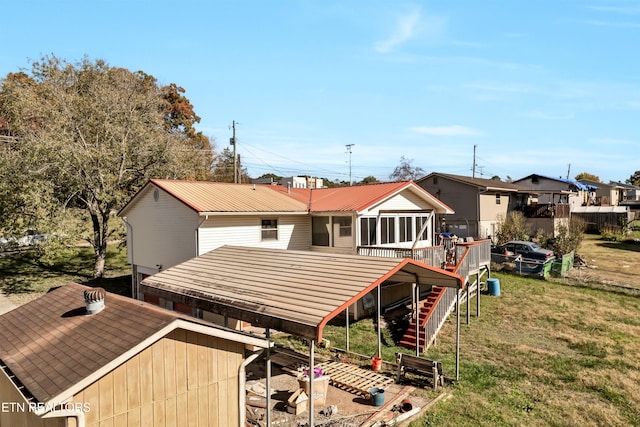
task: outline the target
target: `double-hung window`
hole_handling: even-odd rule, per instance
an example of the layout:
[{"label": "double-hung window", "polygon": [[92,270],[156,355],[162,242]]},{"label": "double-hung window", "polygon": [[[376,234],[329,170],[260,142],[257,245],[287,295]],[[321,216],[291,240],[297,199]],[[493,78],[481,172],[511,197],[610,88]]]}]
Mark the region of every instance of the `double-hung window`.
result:
[{"label": "double-hung window", "polygon": [[278,240],[278,219],[261,219],[261,241],[270,240]]}]

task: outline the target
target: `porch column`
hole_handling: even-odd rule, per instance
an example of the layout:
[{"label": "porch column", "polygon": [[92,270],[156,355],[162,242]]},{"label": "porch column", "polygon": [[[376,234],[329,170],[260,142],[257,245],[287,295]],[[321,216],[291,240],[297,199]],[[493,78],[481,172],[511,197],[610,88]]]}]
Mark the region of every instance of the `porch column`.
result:
[{"label": "porch column", "polygon": [[470,292],[469,288],[470,288],[469,284],[467,281],[466,291],[465,289],[466,295],[466,324],[468,325],[470,322]]},{"label": "porch column", "polygon": [[420,330],[419,325],[419,319],[420,305],[419,307],[420,297],[419,299],[420,293],[419,284],[415,283],[411,286],[413,287],[412,298],[414,301],[415,312],[414,314],[416,326],[415,337],[415,344],[416,342],[415,351],[417,358],[420,354],[419,343]]}]

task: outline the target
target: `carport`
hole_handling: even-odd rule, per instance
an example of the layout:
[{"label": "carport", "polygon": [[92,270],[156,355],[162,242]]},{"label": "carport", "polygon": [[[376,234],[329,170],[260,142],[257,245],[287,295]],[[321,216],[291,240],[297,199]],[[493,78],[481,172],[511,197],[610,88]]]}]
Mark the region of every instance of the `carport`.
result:
[{"label": "carport", "polygon": [[[407,258],[387,258],[314,252],[228,246],[224,246],[143,279],[140,291],[230,318],[237,319],[265,329],[268,338],[270,328],[310,339],[309,370],[313,373],[315,345],[321,341],[324,325],[344,311],[349,319],[348,308],[369,292],[376,290],[378,325],[380,318],[380,287],[385,283],[414,283],[413,301],[422,286],[442,286],[462,289],[465,280],[459,275]],[[459,356],[459,308],[457,311],[456,373]],[[310,398],[309,425],[314,426],[313,399]],[[267,390],[269,389],[270,359],[267,353]],[[380,332],[378,327],[378,355],[381,347]],[[313,396],[313,380],[309,394]]]}]

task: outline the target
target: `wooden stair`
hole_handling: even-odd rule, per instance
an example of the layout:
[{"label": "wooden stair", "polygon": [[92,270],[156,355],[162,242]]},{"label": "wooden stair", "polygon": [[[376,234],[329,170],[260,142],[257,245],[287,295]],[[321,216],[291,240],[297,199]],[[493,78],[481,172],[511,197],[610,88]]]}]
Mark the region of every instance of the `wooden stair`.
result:
[{"label": "wooden stair", "polygon": [[[434,286],[426,299],[420,301],[420,307],[418,317],[417,319],[413,319],[403,336],[399,344],[404,347],[410,349],[416,349],[416,328],[421,331],[429,318],[432,314],[439,301],[446,290],[446,287]],[[419,333],[418,343],[420,351],[424,351],[426,346],[424,333]]]}]

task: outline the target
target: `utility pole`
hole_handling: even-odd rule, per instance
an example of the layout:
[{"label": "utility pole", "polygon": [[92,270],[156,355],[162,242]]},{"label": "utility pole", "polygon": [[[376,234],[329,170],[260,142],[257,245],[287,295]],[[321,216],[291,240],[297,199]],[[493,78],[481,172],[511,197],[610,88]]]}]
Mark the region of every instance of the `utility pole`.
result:
[{"label": "utility pole", "polygon": [[234,170],[233,169],[234,176],[234,183],[238,183],[237,162],[237,154],[236,133],[236,124],[235,119],[232,124],[232,131],[233,129],[232,137],[230,140],[230,144],[233,145],[233,150]]},{"label": "utility pole", "polygon": [[570,171],[571,165],[569,162],[568,168],[567,175],[566,179],[568,180],[570,175]]},{"label": "utility pole", "polygon": [[476,164],[476,149],[477,145],[474,145],[473,152],[473,159],[472,174],[472,178],[475,178]]},{"label": "utility pole", "polygon": [[349,184],[351,187],[352,183],[352,175],[351,156],[352,152],[350,148],[356,144],[346,144],[347,151],[349,155]]}]

